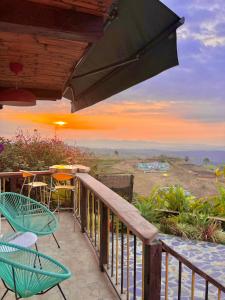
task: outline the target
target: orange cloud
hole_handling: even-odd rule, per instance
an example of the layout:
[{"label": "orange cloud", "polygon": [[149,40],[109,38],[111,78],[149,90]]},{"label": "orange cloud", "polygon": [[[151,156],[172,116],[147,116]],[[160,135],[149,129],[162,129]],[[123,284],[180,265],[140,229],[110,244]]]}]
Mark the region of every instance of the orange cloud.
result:
[{"label": "orange cloud", "polygon": [[202,122],[195,119],[190,119],[184,118],[180,111],[187,111],[187,107],[175,103],[171,101],[149,102],[141,103],[129,101],[125,103],[102,103],[80,112],[74,114],[66,113],[65,106],[61,113],[59,103],[55,106],[51,103],[53,112],[46,112],[51,106],[47,105],[45,111],[42,106],[42,112],[38,112],[38,108],[31,110],[4,109],[0,114],[1,121],[4,121],[9,126],[13,123],[22,128],[26,125],[26,127],[37,127],[44,133],[55,127],[54,122],[61,121],[67,123],[62,127],[60,127],[60,131],[64,138],[69,139],[74,138],[79,139],[132,140],[169,142],[194,143],[210,143],[223,145],[225,138],[225,122]]},{"label": "orange cloud", "polygon": [[53,127],[58,126],[54,123],[59,121],[66,122],[62,129],[85,130],[105,130],[112,129],[112,126],[105,121],[107,120],[101,120],[95,116],[96,117],[87,116],[83,116],[76,114],[70,114],[48,113],[31,113],[23,112],[19,114],[14,111],[3,116],[2,121],[4,118],[9,122],[18,122],[18,125],[22,123],[29,123],[32,125],[36,124],[37,125],[47,125]]}]

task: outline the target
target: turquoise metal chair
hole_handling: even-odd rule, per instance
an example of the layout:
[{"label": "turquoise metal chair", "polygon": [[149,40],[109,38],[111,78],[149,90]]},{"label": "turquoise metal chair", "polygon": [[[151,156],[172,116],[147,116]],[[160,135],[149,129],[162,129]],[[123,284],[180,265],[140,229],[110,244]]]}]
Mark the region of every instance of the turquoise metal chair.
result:
[{"label": "turquoise metal chair", "polygon": [[63,298],[63,299],[67,300],[59,284],[70,277],[71,275],[70,271],[64,266],[52,258],[34,250],[5,242],[0,242],[0,276],[6,289],[6,290],[1,299],[3,299],[10,290],[15,294],[15,299],[27,298],[35,295],[44,294],[54,287],[58,287]]},{"label": "turquoise metal chair", "polygon": [[32,232],[39,236],[53,235],[54,239],[57,244],[58,248],[61,248],[54,234],[58,227],[58,222],[55,216],[47,207],[36,201],[30,198],[20,194],[8,192],[0,193],[0,212],[7,220],[13,229],[13,230],[23,232]]}]

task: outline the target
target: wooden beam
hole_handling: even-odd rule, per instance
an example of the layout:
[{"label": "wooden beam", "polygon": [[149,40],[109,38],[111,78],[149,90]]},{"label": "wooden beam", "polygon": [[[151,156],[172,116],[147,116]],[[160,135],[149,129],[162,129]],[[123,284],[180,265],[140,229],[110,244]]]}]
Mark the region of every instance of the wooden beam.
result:
[{"label": "wooden beam", "polygon": [[36,95],[38,100],[57,100],[62,98],[62,91],[60,90],[55,90],[39,89],[28,89]]},{"label": "wooden beam", "polygon": [[[52,101],[63,98],[62,97],[62,91],[60,90],[53,90],[43,89],[25,88],[25,87],[23,88],[30,91],[37,96],[37,100],[54,100]],[[0,92],[5,89],[8,88],[13,88],[11,87],[0,87]]]},{"label": "wooden beam", "polygon": [[71,10],[62,9],[24,0],[0,0],[0,31],[9,32],[13,32],[23,34],[31,34],[45,36],[56,39],[75,40],[85,42],[93,42],[100,38],[103,34],[104,26],[104,22],[103,17],[96,16]]}]

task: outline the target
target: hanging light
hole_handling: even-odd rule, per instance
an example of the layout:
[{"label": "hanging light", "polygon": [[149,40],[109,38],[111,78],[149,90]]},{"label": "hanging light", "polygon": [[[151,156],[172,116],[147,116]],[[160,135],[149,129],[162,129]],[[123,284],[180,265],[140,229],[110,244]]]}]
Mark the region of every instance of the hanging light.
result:
[{"label": "hanging light", "polygon": [[[30,91],[25,89],[21,89],[17,87],[17,81],[16,83],[16,87],[14,88],[10,88],[0,91],[0,105],[19,106],[32,106],[36,105],[36,96]],[[10,70],[17,76],[18,76],[18,74],[22,72],[23,68],[23,65],[19,63],[10,63],[9,66]]]},{"label": "hanging light", "polygon": [[14,88],[10,89],[6,89],[0,92],[0,103],[1,105],[18,106],[32,106],[36,105],[36,99],[35,95],[31,92],[27,90],[23,89],[19,89]]}]

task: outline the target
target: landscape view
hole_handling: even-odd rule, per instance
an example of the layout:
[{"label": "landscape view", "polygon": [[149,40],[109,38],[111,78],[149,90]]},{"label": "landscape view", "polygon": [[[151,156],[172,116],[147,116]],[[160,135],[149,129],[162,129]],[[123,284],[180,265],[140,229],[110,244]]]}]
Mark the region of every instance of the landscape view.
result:
[{"label": "landscape view", "polygon": [[[222,0],[193,0],[187,1],[171,0],[153,1],[141,0],[140,8],[136,12],[134,0],[119,5],[118,10],[125,25],[120,37],[117,30],[121,24],[109,31],[115,39],[114,44],[118,64],[125,66],[124,74],[113,72],[105,76],[107,69],[115,68],[115,56],[112,64],[106,63],[112,52],[107,45],[108,31],[104,32],[102,39],[97,40],[87,56],[88,63],[79,63],[92,41],[85,41],[94,31],[81,38],[82,32],[72,37],[70,32],[62,38],[47,35],[38,30],[35,39],[32,31],[14,31],[0,29],[0,62],[7,78],[0,78],[0,212],[5,218],[1,220],[0,267],[4,267],[4,259],[18,259],[6,255],[9,240],[7,232],[15,231],[35,234],[37,239],[29,244],[37,252],[31,267],[41,272],[43,266],[47,268],[41,255],[37,254],[40,240],[40,250],[62,260],[73,271],[61,271],[65,294],[57,281],[34,292],[28,286],[26,294],[18,275],[18,291],[15,287],[15,274],[10,282],[0,273],[7,293],[12,290],[18,298],[31,297],[57,286],[59,290],[50,292],[50,299],[92,299],[96,300],[123,299],[165,300],[186,299],[225,299],[225,95],[224,91],[225,73],[225,7]],[[159,28],[166,14],[179,18],[173,12],[186,19],[179,19],[179,25],[171,28],[166,42],[159,40],[157,51],[153,51],[150,66],[140,60],[141,55],[148,56],[147,51],[130,58],[138,64],[129,70],[130,61],[121,60],[130,47],[146,38],[146,28]],[[27,10],[38,5],[39,10],[56,6],[55,11],[64,10],[86,15],[85,20],[107,15],[96,8],[98,1],[91,1],[79,1],[57,1],[63,3],[46,5],[45,1],[25,1],[33,4],[24,4]],[[10,98],[4,101],[5,94],[1,95],[2,88],[13,89],[16,81],[16,88],[12,97],[17,97],[17,92],[21,89],[34,93],[39,90],[41,96],[34,101],[36,105],[23,104],[29,100]],[[88,243],[92,244],[99,261],[100,270],[105,272],[115,289],[109,288],[104,276],[100,277],[98,267]],[[127,24],[133,29],[132,38],[138,33],[137,41],[130,43],[122,36],[128,34]],[[46,233],[40,227],[48,213],[55,220],[45,224],[52,230]],[[102,72],[105,80],[85,86],[85,77],[92,82],[91,76],[101,77]],[[51,91],[55,92],[70,81],[61,97],[49,96]],[[35,201],[26,212],[24,208],[26,201]],[[147,7],[151,12],[153,27],[148,22]],[[36,69],[29,68],[34,55],[36,60]],[[153,17],[154,8],[158,14],[163,11],[158,20]],[[63,255],[58,253],[54,241],[47,237],[53,235],[55,242]],[[13,60],[9,71],[5,61]],[[131,17],[125,17],[128,7],[131,11]],[[105,7],[114,1],[102,1]],[[70,68],[62,69],[63,64],[70,64]],[[36,210],[27,214],[33,204]],[[45,99],[42,95],[46,90],[49,97]],[[147,74],[151,65],[155,72]],[[82,288],[80,296],[74,292]],[[67,97],[69,88],[73,97]],[[47,71],[47,61],[52,62]],[[73,272],[78,280],[74,283]],[[139,21],[138,13],[144,16]],[[40,43],[35,46],[37,36]],[[98,58],[103,65],[97,65]],[[140,71],[146,68],[144,76]],[[5,292],[1,284],[0,291]],[[163,66],[159,70],[157,64]],[[93,70],[87,69],[93,65]]]}]

